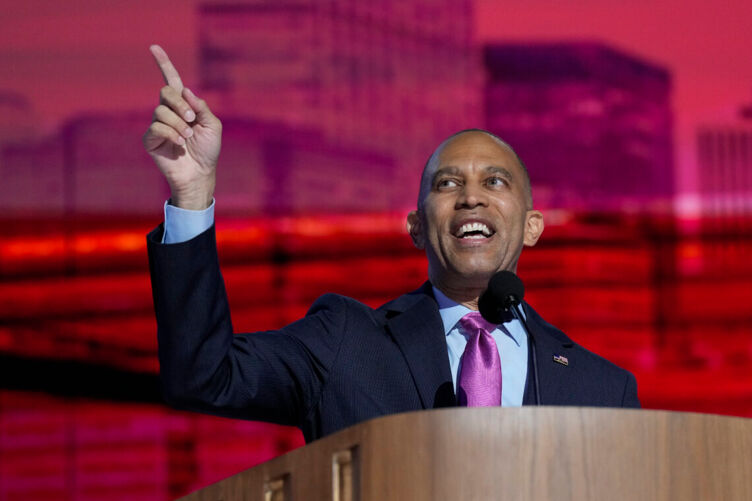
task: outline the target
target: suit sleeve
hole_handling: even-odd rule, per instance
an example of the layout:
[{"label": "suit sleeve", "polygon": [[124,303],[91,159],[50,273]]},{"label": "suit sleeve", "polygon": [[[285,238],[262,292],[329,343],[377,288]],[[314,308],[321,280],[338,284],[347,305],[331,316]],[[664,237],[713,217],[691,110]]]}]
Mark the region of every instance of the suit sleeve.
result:
[{"label": "suit sleeve", "polygon": [[164,395],[167,402],[176,407],[231,417],[268,421],[289,425],[299,425],[317,402],[337,353],[347,322],[347,305],[341,296],[327,295],[319,299],[304,318],[277,331],[234,335],[224,283],[219,267],[213,227],[185,243],[161,245],[162,229],[158,227],[146,237],[158,334],[160,373]]}]

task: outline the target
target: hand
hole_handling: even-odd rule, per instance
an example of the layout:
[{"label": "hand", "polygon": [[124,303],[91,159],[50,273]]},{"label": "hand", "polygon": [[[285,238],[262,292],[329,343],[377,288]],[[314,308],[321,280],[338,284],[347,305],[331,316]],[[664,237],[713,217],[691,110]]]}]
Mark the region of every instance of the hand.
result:
[{"label": "hand", "polygon": [[151,45],[150,50],[156,61],[167,85],[162,88],[160,94],[160,103],[154,111],[152,122],[143,137],[143,144],[168,182],[171,192],[171,204],[185,209],[202,210],[211,205],[216,181],[216,167],[221,145],[221,123],[211,112],[205,101],[196,97],[190,89],[184,87],[177,71],[170,61],[165,51],[159,45]]}]

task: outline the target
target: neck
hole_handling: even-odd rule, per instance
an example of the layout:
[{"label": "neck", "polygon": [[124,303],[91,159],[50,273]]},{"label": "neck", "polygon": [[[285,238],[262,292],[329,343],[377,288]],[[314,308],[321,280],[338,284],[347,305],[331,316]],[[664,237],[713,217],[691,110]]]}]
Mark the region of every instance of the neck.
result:
[{"label": "neck", "polygon": [[472,310],[477,311],[479,298],[485,289],[485,287],[453,287],[439,281],[431,280],[431,283],[445,295],[450,299]]},{"label": "neck", "polygon": [[[480,274],[472,276],[448,273],[436,273],[429,266],[429,281],[448,298],[474,311],[478,311],[478,304],[480,296],[485,292],[488,287],[489,281],[494,274]],[[516,273],[516,264],[509,270]]]}]

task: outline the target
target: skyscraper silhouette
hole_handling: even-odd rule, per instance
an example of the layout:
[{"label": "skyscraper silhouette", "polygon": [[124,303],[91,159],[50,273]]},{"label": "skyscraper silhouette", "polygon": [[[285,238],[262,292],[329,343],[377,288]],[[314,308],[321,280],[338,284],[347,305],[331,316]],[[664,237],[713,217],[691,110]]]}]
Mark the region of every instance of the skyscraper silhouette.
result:
[{"label": "skyscraper silhouette", "polygon": [[484,57],[488,80],[485,95],[486,126],[511,143],[530,169],[537,202],[541,205],[579,209],[667,209],[674,189],[674,178],[672,154],[672,122],[670,104],[671,79],[667,70],[601,44],[591,42],[517,43],[495,44],[485,47]]},{"label": "skyscraper silhouette", "polygon": [[406,207],[414,205],[418,177],[426,158],[439,141],[459,128],[477,126],[480,119],[480,60],[472,42],[472,6],[470,0],[391,0],[383,2],[288,0],[204,1],[200,7],[200,52],[202,87],[217,96],[212,105],[220,116],[237,116],[276,120],[292,125],[319,128],[330,142],[360,149],[366,148],[395,157],[400,162],[389,189],[394,204]]}]

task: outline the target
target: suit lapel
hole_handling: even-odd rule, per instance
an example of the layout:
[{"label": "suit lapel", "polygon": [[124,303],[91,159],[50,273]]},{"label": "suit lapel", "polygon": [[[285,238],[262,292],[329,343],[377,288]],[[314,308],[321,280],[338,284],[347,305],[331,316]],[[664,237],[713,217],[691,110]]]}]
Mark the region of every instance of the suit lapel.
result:
[{"label": "suit lapel", "polygon": [[[387,327],[406,360],[424,408],[456,406],[456,402],[449,363],[443,324],[438,311],[438,306],[432,294],[430,283],[426,283],[421,289],[401,297],[384,306]],[[573,342],[562,332],[545,322],[528,304],[524,303],[528,327],[535,339],[541,399],[543,405],[565,405],[574,401],[572,397],[576,392],[574,379],[577,361],[573,354]],[[522,405],[535,405],[532,366],[532,353],[529,349],[528,371]],[[564,365],[553,360],[555,356],[565,356],[569,365]]]},{"label": "suit lapel", "polygon": [[[566,404],[569,399],[568,385],[571,390],[572,375],[576,362],[572,355],[573,342],[562,333],[548,324],[525,302],[524,307],[527,318],[527,326],[535,340],[541,401],[541,405]],[[528,372],[523,399],[523,405],[535,405],[535,399],[532,363],[532,353],[529,349],[528,366]],[[553,360],[555,356],[564,356],[570,365],[566,366]]]},{"label": "suit lapel", "polygon": [[420,290],[402,297],[387,305],[387,327],[406,360],[424,408],[446,407],[456,405],[443,325],[436,302],[431,293],[430,284],[426,283]]}]

